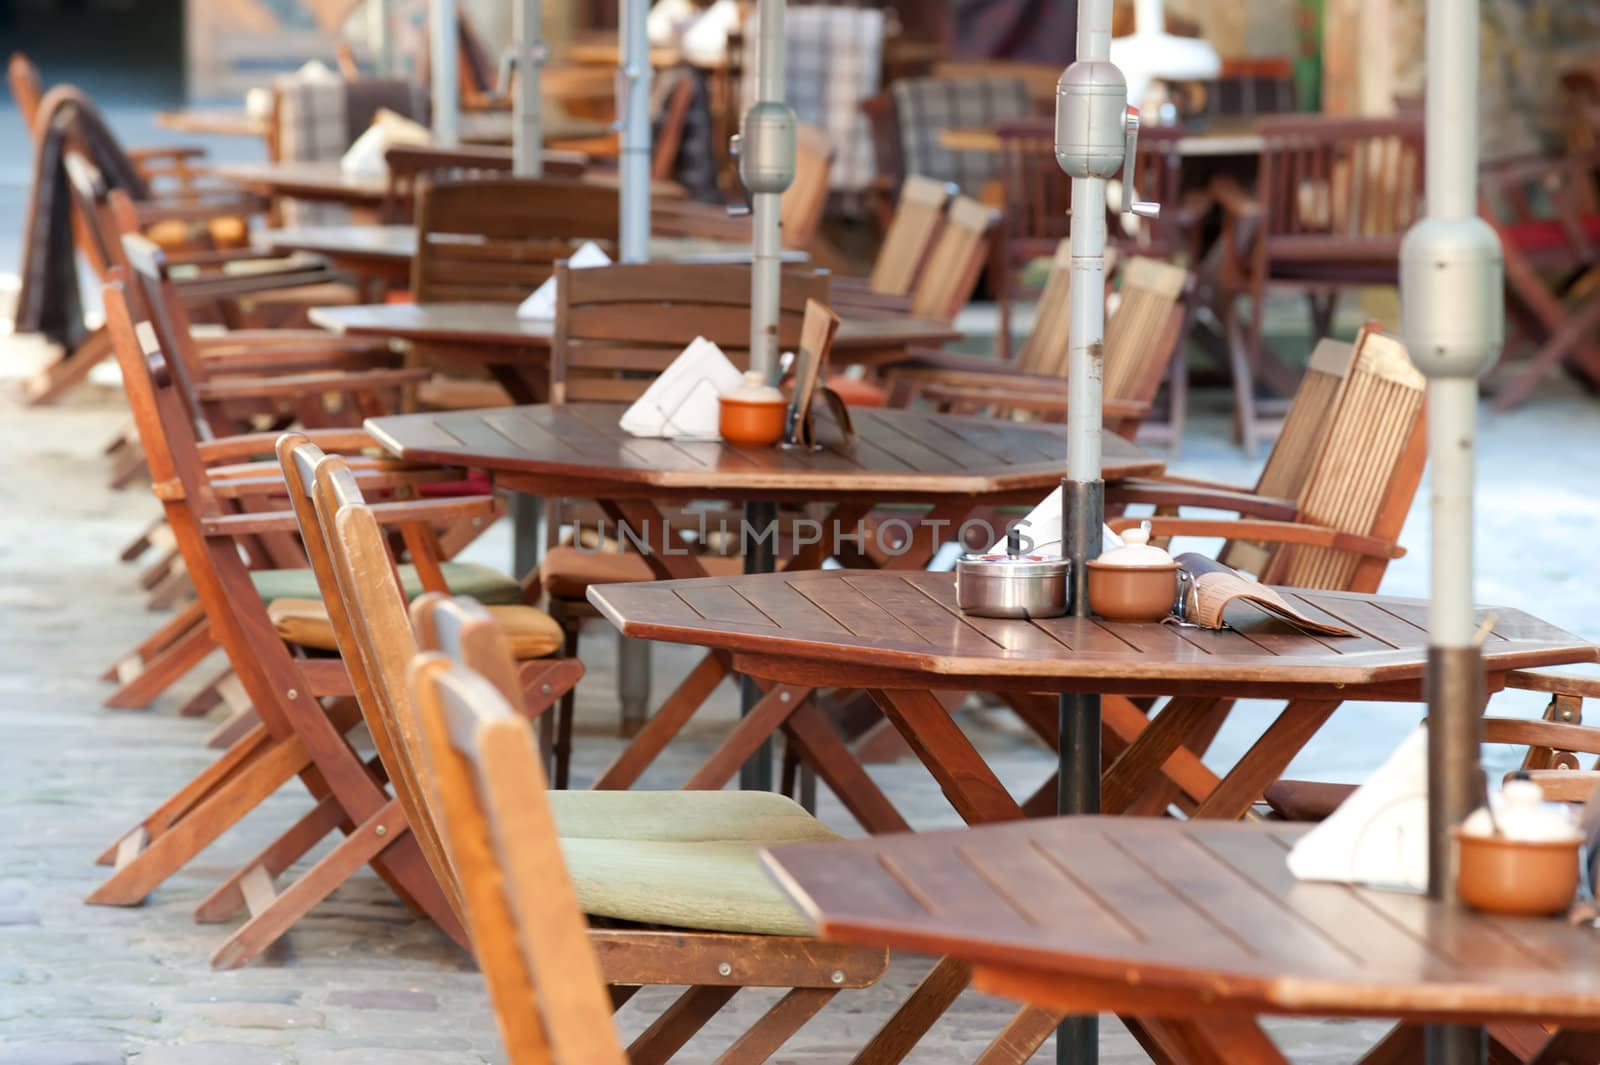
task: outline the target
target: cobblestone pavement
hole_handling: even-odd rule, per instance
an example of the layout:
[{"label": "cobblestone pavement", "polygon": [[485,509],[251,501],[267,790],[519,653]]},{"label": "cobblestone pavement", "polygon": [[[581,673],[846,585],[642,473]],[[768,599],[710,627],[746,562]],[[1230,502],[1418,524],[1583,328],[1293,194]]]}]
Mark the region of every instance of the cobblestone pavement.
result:
[{"label": "cobblestone pavement", "polygon": [[[100,446],[125,418],[116,392],[88,387],[53,410],[23,410],[10,381],[0,381],[0,838],[0,1065],[247,1065],[327,1063],[417,1065],[497,1060],[496,1038],[479,979],[466,958],[427,925],[411,919],[377,878],[364,872],[296,928],[283,946],[241,972],[213,973],[206,961],[224,929],[194,924],[191,909],[215,883],[306,808],[306,798],[289,787],[135,909],[88,908],[81,901],[102,876],[93,855],[210,759],[202,741],[211,726],[173,713],[188,688],[173,692],[145,713],[103,711],[99,669],[156,625],[116,551],[156,510],[146,490],[107,491]],[[1600,407],[1559,387],[1519,414],[1486,420],[1482,457],[1480,599],[1524,606],[1589,637],[1600,637],[1592,609],[1595,529],[1600,529]],[[926,969],[927,960],[898,957],[878,988],[840,996],[774,1060],[793,1063],[843,1062]],[[1354,779],[1374,766],[1417,719],[1419,708],[1351,705],[1339,713],[1290,771],[1307,776]],[[578,777],[596,771],[616,750],[610,635],[598,626],[584,641],[591,672],[580,697]],[[1004,1003],[968,995],[911,1059],[942,1064],[973,1060],[1008,1014]],[[1018,793],[1043,780],[1051,761],[1003,716],[977,714],[965,721],[975,740]],[[1380,1024],[1305,1021],[1274,1024],[1274,1037],[1300,1062],[1349,1062],[1382,1030]],[[956,823],[935,786],[915,763],[874,768],[874,773],[918,827]],[[1226,440],[1220,417],[1201,412],[1179,469],[1247,482],[1253,472]],[[735,713],[732,690],[726,686],[653,778],[668,787],[705,751]],[[710,1061],[768,997],[743,995],[683,1055],[686,1062]],[[1420,594],[1426,591],[1426,511],[1420,504],[1405,537],[1414,552],[1392,569],[1389,590]],[[1267,706],[1242,704],[1212,754],[1229,762],[1261,731]],[[1107,1020],[1102,1042],[1108,1064],[1145,1060],[1120,1026]],[[687,650],[657,650],[656,691],[666,691],[693,660]],[[30,359],[28,346],[0,337],[0,375],[16,376]],[[496,530],[474,550],[487,561],[509,557],[505,530]],[[849,820],[825,795],[821,815],[845,831]],[[629,1006],[619,1021],[632,1034],[647,1012]],[[1536,712],[1537,701],[1506,699],[1496,707]],[[659,1008],[666,993],[651,992],[636,1001]]]}]

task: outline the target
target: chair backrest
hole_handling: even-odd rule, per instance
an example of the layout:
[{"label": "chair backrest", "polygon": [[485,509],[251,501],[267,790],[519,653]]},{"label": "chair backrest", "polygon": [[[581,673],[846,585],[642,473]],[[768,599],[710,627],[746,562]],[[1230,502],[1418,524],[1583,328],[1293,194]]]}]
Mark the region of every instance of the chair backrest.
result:
[{"label": "chair backrest", "polygon": [[[1044,287],[1037,302],[1035,322],[1016,357],[1017,370],[1027,374],[1065,376],[1070,338],[1070,300],[1071,260],[1070,241],[1063,238],[1056,245]],[[1107,261],[1107,275],[1112,273],[1112,262]]]},{"label": "chair backrest", "polygon": [[[1003,124],[995,128],[999,146],[997,160],[1004,207],[1004,234],[1008,245],[1015,246],[1024,241],[1049,242],[1069,235],[1071,183],[1055,158],[1054,127],[1041,119]],[[1033,249],[1021,248],[1019,254],[1032,255]]]},{"label": "chair backrest", "polygon": [[796,126],[796,150],[794,179],[781,197],[780,212],[783,242],[786,247],[803,249],[809,246],[818,234],[827,204],[834,147],[825,132],[803,123]]},{"label": "chair backrest", "polygon": [[[435,877],[459,913],[458,883],[443,850],[421,778],[421,742],[412,716],[406,713],[406,669],[418,650],[384,534],[343,457],[328,455],[302,435],[290,433],[280,438],[276,448],[301,536],[365,723],[398,801]],[[408,534],[432,536],[431,529],[407,530]]]},{"label": "chair backrest", "polygon": [[[1255,487],[1256,495],[1278,499],[1298,499],[1315,464],[1333,413],[1337,409],[1355,352],[1353,344],[1324,337],[1315,347]],[[1217,557],[1226,565],[1257,574],[1265,573],[1275,550],[1274,546],[1244,541],[1229,541]]]},{"label": "chair backrest", "polygon": [[1264,140],[1258,183],[1264,205],[1264,225],[1268,254],[1294,253],[1331,259],[1390,255],[1398,250],[1398,241],[1421,213],[1424,176],[1424,137],[1421,117],[1366,118],[1285,115],[1263,117],[1256,125]]},{"label": "chair backrest", "polygon": [[107,200],[109,193],[101,173],[87,157],[75,149],[68,149],[63,161],[67,176],[76,245],[90,265],[98,280],[104,282],[110,268],[122,262]]},{"label": "chair backrest", "polygon": [[1103,395],[1108,400],[1148,403],[1153,400],[1176,352],[1186,315],[1184,298],[1189,276],[1183,267],[1145,257],[1129,257],[1122,267],[1118,306],[1106,321],[1104,344]]},{"label": "chair backrest", "polygon": [[901,296],[909,295],[929,249],[939,234],[945,206],[953,192],[953,186],[924,176],[913,175],[906,178],[901,186],[893,215],[876,258],[869,282],[872,291],[888,295]]},{"label": "chair backrest", "polygon": [[937,240],[928,254],[910,296],[910,311],[913,315],[951,322],[970,299],[989,254],[991,237],[1000,213],[970,197],[960,196],[951,202]]},{"label": "chair backrest", "polygon": [[[741,368],[748,364],[750,331],[750,267],[741,265],[647,263],[574,270],[559,262],[556,268],[558,299],[552,351],[551,403],[599,401],[631,402],[698,336],[715,343]],[[792,269],[782,275],[778,337],[779,349],[792,350],[799,342],[806,301],[827,302],[827,273]]]},{"label": "chair backrest", "polygon": [[450,862],[459,871],[465,914],[511,1065],[622,1065],[626,1060],[612,1017],[613,1007],[574,886],[567,873],[532,728],[493,683],[441,653],[418,656],[410,668],[411,697],[417,711],[431,801],[436,807]]},{"label": "chair backrest", "polygon": [[7,78],[12,97],[17,106],[25,128],[34,142],[38,140],[36,121],[44,91],[41,78],[38,69],[26,55],[20,52],[14,52],[9,60]]},{"label": "chair backrest", "polygon": [[[1369,327],[1359,336],[1350,369],[1322,437],[1316,458],[1297,497],[1299,520],[1351,534],[1396,541],[1409,511],[1426,459],[1424,415],[1425,383],[1399,340]],[[1264,579],[1296,587],[1375,592],[1387,563],[1385,559],[1366,557],[1335,548],[1289,545],[1279,550]]]},{"label": "chair backrest", "polygon": [[614,247],[618,237],[618,203],[615,191],[581,182],[505,178],[493,180],[423,183],[417,203],[418,252],[413,262],[411,291],[417,302],[520,302],[550,276],[555,262],[568,256],[586,239]]},{"label": "chair backrest", "polygon": [[889,86],[897,119],[905,172],[953,182],[970,195],[978,195],[998,171],[998,158],[987,152],[953,152],[940,142],[944,130],[952,128],[990,127],[1029,119],[1037,113],[1025,79],[1005,76],[949,78],[929,77],[899,79]]},{"label": "chair backrest", "polygon": [[[509,174],[514,163],[510,148],[494,145],[463,145],[452,147],[425,145],[397,145],[386,150],[385,159],[388,172],[388,184],[380,214],[385,222],[412,222],[415,197],[420,183],[424,178],[435,183],[496,178]],[[579,179],[588,171],[588,160],[582,153],[546,150],[543,157],[544,179]]]}]

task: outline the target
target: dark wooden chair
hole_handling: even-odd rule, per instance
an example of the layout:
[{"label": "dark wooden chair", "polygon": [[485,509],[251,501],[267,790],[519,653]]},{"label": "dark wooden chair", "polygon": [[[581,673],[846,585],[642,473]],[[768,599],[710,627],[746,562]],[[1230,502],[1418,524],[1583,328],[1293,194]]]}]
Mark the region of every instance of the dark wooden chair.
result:
[{"label": "dark wooden chair", "polygon": [[[830,832],[785,798],[754,792],[548,793],[532,732],[502,680],[507,664],[495,624],[469,601],[427,597],[412,608],[417,630],[432,651],[415,659],[409,672],[413,699],[402,703],[397,754],[421,783],[422,815],[434,820],[447,857],[436,868],[461,902],[511,1065],[604,1065],[667,1061],[741,989],[784,988],[782,995],[717,1060],[760,1065],[842,990],[870,986],[886,969],[886,951],[836,947],[796,933],[797,913],[782,922],[783,901],[758,867],[761,847],[785,840],[829,838]],[[643,986],[675,985],[687,988],[624,1052],[611,1016]],[[648,888],[629,903],[605,883],[649,862]],[[750,888],[768,893],[780,919],[752,920]],[[588,925],[585,913],[611,918],[603,928]]]},{"label": "dark wooden chair", "polygon": [[[1500,234],[1505,262],[1508,316],[1514,328],[1495,374],[1495,408],[1505,410],[1524,402],[1544,375],[1562,364],[1592,387],[1600,387],[1600,344],[1593,336],[1600,323],[1600,297],[1595,294],[1595,281],[1600,278],[1600,207],[1596,206],[1596,175],[1600,173],[1600,152],[1593,150],[1554,159],[1514,160],[1486,165],[1480,172],[1480,212]],[[1533,344],[1535,351],[1521,366],[1513,366],[1509,360],[1519,341]]]},{"label": "dark wooden chair", "polygon": [[[425,179],[434,183],[508,176],[514,161],[509,148],[491,145],[466,145],[447,148],[429,145],[396,145],[385,152],[388,177],[385,199],[380,211],[380,220],[389,223],[413,222],[415,201],[420,182]],[[582,177],[590,167],[583,153],[545,150],[543,179],[574,180]]]},{"label": "dark wooden chair", "polygon": [[[632,264],[575,271],[557,264],[558,306],[552,350],[550,393],[552,403],[588,401],[631,402],[637,398],[697,335],[715,343],[739,366],[748,364],[750,276],[746,267],[714,265]],[[656,579],[643,557],[618,551],[595,551],[567,545],[551,547],[541,563],[536,584],[548,597],[549,610],[567,631],[566,655],[576,658],[583,621],[598,616],[586,597],[590,585]],[[793,350],[800,343],[806,304],[827,299],[828,274],[799,269],[784,276],[778,327],[780,349]],[[557,787],[566,786],[574,697],[567,697],[560,706],[555,747]],[[741,556],[708,556],[706,565],[734,571],[742,566]],[[547,521],[557,529],[565,512],[560,501],[547,501]],[[643,721],[623,720],[624,733],[636,731]]]},{"label": "dark wooden chair", "polygon": [[[1218,178],[1211,187],[1224,212],[1223,259],[1218,284],[1236,387],[1238,432],[1250,455],[1262,430],[1256,419],[1253,385],[1257,381],[1282,395],[1293,391],[1294,377],[1270,352],[1264,338],[1264,301],[1269,290],[1288,288],[1306,294],[1311,310],[1314,336],[1327,336],[1341,289],[1359,284],[1397,284],[1399,247],[1405,232],[1421,214],[1424,171],[1422,118],[1353,118],[1318,116],[1268,116],[1257,123],[1264,142],[1256,191],[1248,193],[1232,179]],[[1251,308],[1247,319],[1241,309],[1246,300]]]}]

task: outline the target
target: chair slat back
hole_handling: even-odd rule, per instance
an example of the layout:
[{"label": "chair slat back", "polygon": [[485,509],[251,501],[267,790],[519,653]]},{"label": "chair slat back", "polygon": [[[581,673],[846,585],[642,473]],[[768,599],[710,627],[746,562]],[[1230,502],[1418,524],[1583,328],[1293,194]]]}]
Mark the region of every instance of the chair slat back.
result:
[{"label": "chair slat back", "polygon": [[1172,358],[1184,315],[1182,302],[1189,275],[1181,266],[1135,255],[1123,265],[1118,307],[1106,322],[1103,375],[1103,396],[1109,400],[1148,402],[1153,400]]},{"label": "chair slat back", "polygon": [[327,455],[299,434],[287,434],[278,441],[277,452],[301,535],[364,721],[409,826],[448,900],[460,916],[458,880],[448,861],[423,790],[421,740],[412,717],[404,712],[407,695],[406,671],[417,650],[404,599],[384,535],[343,457]]},{"label": "chair slat back", "polygon": [[417,203],[418,251],[413,263],[411,290],[417,302],[519,302],[551,276],[554,262],[568,255],[587,239],[614,247],[618,236],[618,205],[615,191],[579,181],[511,179],[423,183]]},{"label": "chair slat back", "polygon": [[[1297,499],[1314,467],[1333,413],[1337,408],[1356,348],[1352,344],[1325,337],[1316,346],[1255,487],[1256,495],[1279,499]],[[1229,541],[1217,557],[1224,564],[1256,574],[1266,573],[1276,548],[1270,545],[1244,541]]]},{"label": "chair slat back", "polygon": [[780,200],[780,217],[783,243],[786,247],[803,249],[809,246],[818,234],[827,204],[834,147],[826,132],[803,123],[796,126],[796,149],[794,178]]},{"label": "chair slat back", "polygon": [[25,129],[36,144],[38,135],[36,120],[44,93],[41,76],[35,64],[22,52],[14,52],[8,63],[7,80],[12,97],[17,106]]},{"label": "chair slat back", "polygon": [[1035,244],[1048,244],[1069,235],[1071,184],[1056,159],[1053,127],[1037,120],[1000,125],[996,130],[999,145],[998,168],[1004,203],[1004,236],[1016,255],[1031,254]]},{"label": "chair slat back", "polygon": [[941,232],[927,259],[911,293],[910,311],[913,315],[952,322],[970,298],[989,254],[991,236],[998,218],[996,211],[969,197],[961,196],[951,202]]},{"label": "chair slat back", "polygon": [[[1070,302],[1071,256],[1069,239],[1061,239],[1056,246],[1047,278],[1037,303],[1035,321],[1017,356],[1017,369],[1026,374],[1065,376],[1070,340]],[[1107,270],[1108,276],[1113,266],[1108,258]]]},{"label": "chair slat back", "polygon": [[108,191],[101,173],[87,157],[78,151],[69,149],[64,156],[64,166],[67,174],[76,246],[88,261],[97,278],[103,283],[110,268],[122,261],[115,246],[115,230],[111,222],[107,200]]},{"label": "chair slat back", "polygon": [[[561,262],[556,269],[558,296],[552,355],[551,403],[586,401],[629,402],[639,397],[654,378],[697,336],[717,344],[738,366],[747,366],[750,331],[750,267],[741,265],[651,263],[573,270]],[[799,341],[806,301],[827,302],[827,274],[816,270],[785,271],[781,288],[778,340],[781,349],[792,350]]]},{"label": "chair slat back", "polygon": [[953,186],[924,176],[910,175],[902,183],[895,209],[869,279],[869,285],[873,292],[898,296],[909,296],[926,255],[939,233],[945,206],[953,191]]},{"label": "chair slat back", "polygon": [[[1410,361],[1401,341],[1370,328],[1359,337],[1353,363],[1323,437],[1318,456],[1297,499],[1300,520],[1344,532],[1396,541],[1418,486],[1426,457],[1424,432],[1425,380]],[[1307,588],[1375,592],[1387,562],[1332,548],[1293,545],[1283,548],[1274,560],[1268,577],[1272,582]]]},{"label": "chair slat back", "polygon": [[1265,231],[1269,245],[1274,238],[1298,238],[1303,249],[1316,240],[1326,246],[1328,258],[1346,257],[1364,243],[1397,240],[1421,214],[1423,187],[1423,127],[1420,117],[1366,118],[1288,115],[1264,117],[1257,124],[1264,141],[1258,181],[1265,203]]},{"label": "chair slat back", "polygon": [[430,791],[438,810],[451,862],[460,870],[467,919],[511,1065],[622,1065],[626,1061],[612,1018],[612,1005],[573,883],[567,873],[532,729],[492,683],[440,653],[419,656],[411,668],[412,695],[419,714]]}]

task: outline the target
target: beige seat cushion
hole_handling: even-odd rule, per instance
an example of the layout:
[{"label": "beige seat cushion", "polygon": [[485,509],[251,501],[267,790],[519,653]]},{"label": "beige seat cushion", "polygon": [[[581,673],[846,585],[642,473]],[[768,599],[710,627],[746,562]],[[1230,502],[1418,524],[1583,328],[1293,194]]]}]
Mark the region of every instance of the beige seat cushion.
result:
[{"label": "beige seat cushion", "polygon": [[[562,649],[565,635],[559,624],[542,611],[530,606],[514,604],[488,606],[489,612],[506,633],[514,656],[520,660],[543,658]],[[278,634],[286,641],[301,647],[333,651],[338,650],[337,640],[323,601],[318,599],[280,598],[268,605],[268,614]]]},{"label": "beige seat cushion", "polygon": [[808,936],[815,931],[764,872],[759,857],[764,847],[786,843],[837,839],[837,835],[788,798],[773,793],[730,791],[617,792],[566,791],[549,793],[567,865],[586,913],[611,919],[705,931]]},{"label": "beige seat cushion", "polygon": [[[445,562],[439,567],[452,594],[472,597],[486,604],[507,604],[520,602],[522,589],[517,581],[492,567],[473,563]],[[268,604],[279,598],[320,599],[320,592],[314,572],[309,569],[254,570],[250,575],[258,593]],[[423,587],[414,565],[404,564],[396,567],[408,601],[422,594]]]},{"label": "beige seat cushion", "polygon": [[[641,555],[634,553],[588,551],[569,546],[552,548],[541,563],[540,574],[544,588],[553,598],[583,600],[590,585],[652,581],[658,578]],[[743,572],[743,558],[717,555],[703,555],[699,560],[711,576],[732,576]]]}]

